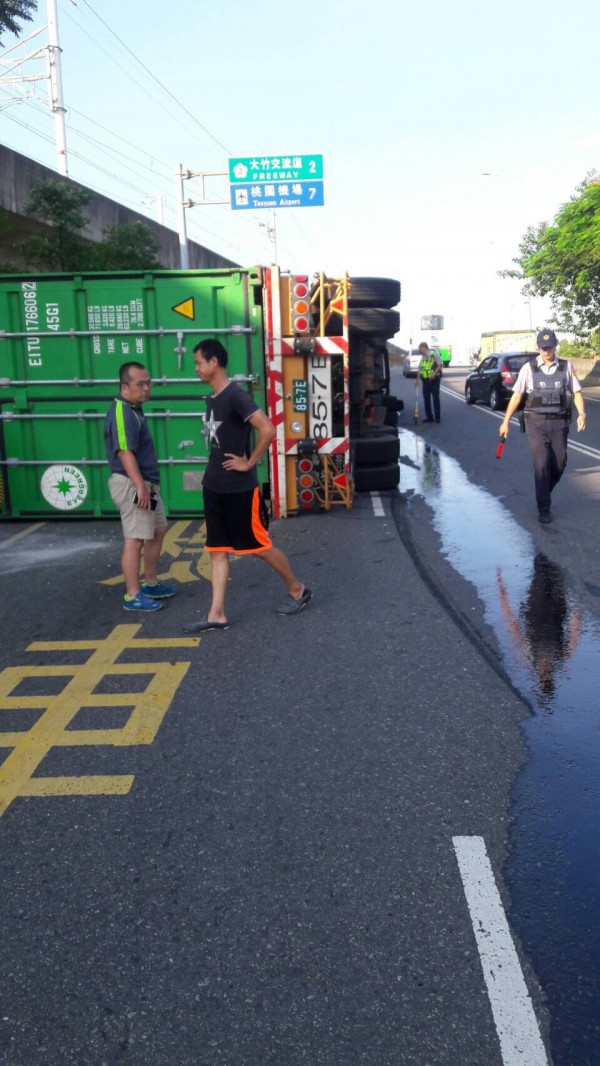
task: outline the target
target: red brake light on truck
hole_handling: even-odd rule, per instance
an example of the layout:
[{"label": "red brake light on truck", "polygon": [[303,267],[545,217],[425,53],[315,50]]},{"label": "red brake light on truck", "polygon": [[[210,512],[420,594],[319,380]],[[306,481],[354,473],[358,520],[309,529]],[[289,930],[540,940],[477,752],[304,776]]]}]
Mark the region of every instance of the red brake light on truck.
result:
[{"label": "red brake light on truck", "polygon": [[294,334],[303,334],[309,332],[311,327],[308,276],[296,276],[292,278],[291,291],[292,304],[291,309],[291,314],[292,330]]}]

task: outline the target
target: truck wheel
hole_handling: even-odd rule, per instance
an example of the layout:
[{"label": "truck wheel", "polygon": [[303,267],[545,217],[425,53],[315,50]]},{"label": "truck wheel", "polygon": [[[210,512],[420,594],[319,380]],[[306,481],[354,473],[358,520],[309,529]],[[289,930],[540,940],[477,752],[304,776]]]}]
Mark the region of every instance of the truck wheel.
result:
[{"label": "truck wheel", "polygon": [[381,308],[368,307],[370,308],[350,308],[349,313],[349,327],[363,333],[376,334],[387,339],[392,338],[400,329],[400,316],[397,311]]},{"label": "truck wheel", "polygon": [[[388,339],[394,336],[400,330],[400,317],[399,312],[385,308],[365,307],[356,308],[350,307],[348,314],[349,329],[355,331],[356,334],[374,336],[383,343]],[[325,331],[327,336],[340,336],[342,332],[342,317],[334,314],[327,323]]]},{"label": "truck wheel", "polygon": [[363,467],[354,467],[354,486],[357,493],[397,488],[400,480],[400,468],[398,463],[389,463],[381,466]]},{"label": "truck wheel", "polygon": [[397,436],[397,431],[387,426],[383,425],[381,426],[367,426],[361,436],[368,437],[382,437]]},{"label": "truck wheel", "polygon": [[365,308],[369,307],[388,308],[393,308],[400,302],[401,292],[400,282],[394,279],[386,278],[351,277],[348,301],[350,308]]},{"label": "truck wheel", "polygon": [[360,467],[366,467],[379,466],[392,463],[396,464],[400,454],[400,444],[399,439],[397,435],[377,438],[361,437],[351,439],[350,443],[354,453],[354,463]]}]

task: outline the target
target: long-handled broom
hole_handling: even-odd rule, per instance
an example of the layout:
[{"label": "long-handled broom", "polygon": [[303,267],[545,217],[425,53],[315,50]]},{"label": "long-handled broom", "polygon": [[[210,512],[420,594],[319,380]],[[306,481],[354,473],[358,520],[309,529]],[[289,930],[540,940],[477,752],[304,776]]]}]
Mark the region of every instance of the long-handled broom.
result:
[{"label": "long-handled broom", "polygon": [[415,406],[413,416],[413,423],[416,424],[419,422],[419,412],[418,395],[419,383],[417,378],[415,385]]}]

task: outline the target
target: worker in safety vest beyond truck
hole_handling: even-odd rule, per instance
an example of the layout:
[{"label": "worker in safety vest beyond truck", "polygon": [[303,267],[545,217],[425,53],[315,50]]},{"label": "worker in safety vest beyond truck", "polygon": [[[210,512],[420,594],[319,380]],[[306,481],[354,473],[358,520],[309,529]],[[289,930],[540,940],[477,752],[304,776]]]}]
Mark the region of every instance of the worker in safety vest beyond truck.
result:
[{"label": "worker in safety vest beyond truck", "polygon": [[569,392],[578,413],[576,430],[583,431],[587,425],[581,386],[570,363],[556,357],[558,342],[556,335],[552,330],[544,329],[537,334],[538,357],[527,362],[521,367],[503,420],[500,426],[500,434],[503,439],[508,435],[510,418],[519,406],[525,393],[525,425],[534,467],[535,487],[539,521],[546,524],[551,522],[551,494],[563,474],[567,461],[567,444],[571,406]]},{"label": "worker in safety vest beyond truck", "polygon": [[[421,358],[417,373],[417,381],[421,379],[425,412],[424,423],[432,423],[435,417],[435,423],[440,423],[440,390],[442,367],[441,359],[436,350],[432,352],[426,342],[422,342],[419,346]],[[432,399],[433,401],[433,411],[434,417],[432,417]]]}]

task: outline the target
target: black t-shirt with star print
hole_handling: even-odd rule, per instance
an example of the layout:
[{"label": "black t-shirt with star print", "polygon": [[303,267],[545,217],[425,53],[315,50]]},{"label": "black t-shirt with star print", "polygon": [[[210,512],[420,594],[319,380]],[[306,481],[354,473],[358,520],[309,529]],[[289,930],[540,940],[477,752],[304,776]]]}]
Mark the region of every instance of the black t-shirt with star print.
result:
[{"label": "black t-shirt with star print", "polygon": [[233,493],[251,490],[258,485],[256,468],[245,472],[224,469],[222,465],[227,453],[248,457],[252,450],[252,428],[249,419],[259,409],[250,394],[231,381],[220,393],[207,397],[207,409],[205,428],[210,454],[202,485],[214,492]]}]

